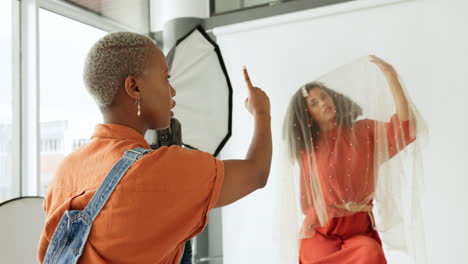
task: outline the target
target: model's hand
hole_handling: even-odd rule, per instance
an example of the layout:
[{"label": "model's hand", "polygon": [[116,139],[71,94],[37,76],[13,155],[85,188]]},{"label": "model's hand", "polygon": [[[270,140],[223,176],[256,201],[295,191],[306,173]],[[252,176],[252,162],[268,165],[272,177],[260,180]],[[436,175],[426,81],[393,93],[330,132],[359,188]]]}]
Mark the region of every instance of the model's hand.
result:
[{"label": "model's hand", "polygon": [[396,71],[392,65],[386,62],[378,57],[374,55],[370,55],[370,62],[374,63],[386,76],[393,76],[393,77],[397,76],[397,75]]}]

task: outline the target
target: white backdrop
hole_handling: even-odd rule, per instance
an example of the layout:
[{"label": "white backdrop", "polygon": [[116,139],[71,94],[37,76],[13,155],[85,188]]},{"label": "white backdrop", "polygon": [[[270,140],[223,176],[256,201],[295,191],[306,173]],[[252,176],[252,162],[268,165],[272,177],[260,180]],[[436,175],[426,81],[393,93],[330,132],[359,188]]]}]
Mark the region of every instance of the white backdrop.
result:
[{"label": "white backdrop", "polygon": [[[245,155],[252,133],[252,118],[244,108],[243,101],[247,94],[241,73],[242,64],[248,67],[254,84],[266,90],[271,98],[274,141],[280,140],[282,121],[289,98],[299,86],[338,66],[370,53],[378,55],[392,63],[405,80],[409,94],[426,120],[430,129],[429,142],[423,153],[425,168],[426,191],[423,206],[429,263],[468,263],[468,213],[466,209],[468,176],[464,166],[467,160],[468,138],[468,105],[466,101],[468,97],[468,2],[464,0],[409,0],[387,5],[348,11],[344,8],[332,7],[341,12],[329,12],[331,7],[307,11],[284,17],[272,18],[221,28],[215,30],[234,88],[233,136],[222,154],[223,158],[238,158]],[[269,183],[266,188],[230,206],[223,209],[224,264],[253,263],[277,263],[274,257],[275,246],[272,240],[274,203],[277,195],[275,185],[278,177],[274,163]],[[361,0],[346,6],[350,9],[364,3],[379,2],[379,0]]]}]

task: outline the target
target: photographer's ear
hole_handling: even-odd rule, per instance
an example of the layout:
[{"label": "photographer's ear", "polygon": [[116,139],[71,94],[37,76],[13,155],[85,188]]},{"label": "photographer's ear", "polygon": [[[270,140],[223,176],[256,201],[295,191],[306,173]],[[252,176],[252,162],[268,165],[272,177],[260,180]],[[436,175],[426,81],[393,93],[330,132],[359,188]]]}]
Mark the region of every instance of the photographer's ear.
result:
[{"label": "photographer's ear", "polygon": [[125,80],[125,91],[128,96],[135,100],[139,99],[141,96],[139,88],[137,84],[136,78],[133,76],[128,76]]}]

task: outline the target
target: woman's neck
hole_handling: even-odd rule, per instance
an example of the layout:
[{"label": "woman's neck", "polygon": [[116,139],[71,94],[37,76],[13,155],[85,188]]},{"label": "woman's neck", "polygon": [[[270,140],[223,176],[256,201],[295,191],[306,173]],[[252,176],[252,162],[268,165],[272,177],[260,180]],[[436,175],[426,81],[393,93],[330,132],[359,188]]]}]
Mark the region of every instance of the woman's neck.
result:
[{"label": "woman's neck", "polygon": [[122,109],[115,108],[113,109],[107,109],[106,111],[102,111],[103,115],[103,120],[104,124],[116,124],[128,127],[133,129],[140,133],[140,134],[145,135],[147,129],[143,124],[142,120],[137,118],[132,118],[130,113],[120,110]]},{"label": "woman's neck", "polygon": [[322,122],[318,123],[321,132],[325,132],[333,129],[337,127],[338,125],[336,120],[334,120],[330,121]]}]

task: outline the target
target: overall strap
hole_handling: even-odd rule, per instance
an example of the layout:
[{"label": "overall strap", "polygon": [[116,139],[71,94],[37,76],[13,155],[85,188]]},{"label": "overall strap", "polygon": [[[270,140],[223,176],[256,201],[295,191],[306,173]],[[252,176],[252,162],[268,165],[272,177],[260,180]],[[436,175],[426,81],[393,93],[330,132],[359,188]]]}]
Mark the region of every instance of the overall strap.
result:
[{"label": "overall strap", "polygon": [[137,148],[126,151],[123,156],[112,168],[108,173],[96,192],[88,204],[82,212],[86,214],[90,217],[90,220],[94,221],[94,220],[106,203],[109,198],[113,192],[115,188],[123,176],[135,161],[139,159],[152,150],[149,149]]}]

